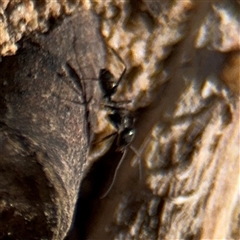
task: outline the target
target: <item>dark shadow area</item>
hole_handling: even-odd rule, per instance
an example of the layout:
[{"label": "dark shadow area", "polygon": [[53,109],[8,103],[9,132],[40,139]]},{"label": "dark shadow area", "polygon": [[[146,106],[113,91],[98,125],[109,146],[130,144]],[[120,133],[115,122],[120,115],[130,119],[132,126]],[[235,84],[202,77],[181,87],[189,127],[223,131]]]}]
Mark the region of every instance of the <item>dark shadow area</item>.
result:
[{"label": "dark shadow area", "polygon": [[91,225],[94,224],[94,214],[95,216],[100,208],[101,210],[101,201],[100,197],[106,192],[112,181],[114,173],[117,166],[121,158],[123,153],[116,151],[117,147],[117,138],[116,138],[108,152],[105,155],[95,162],[87,175],[84,179],[81,185],[75,211],[75,216],[73,222],[72,227],[68,235],[64,240],[81,240],[86,239],[89,229],[91,229]]}]

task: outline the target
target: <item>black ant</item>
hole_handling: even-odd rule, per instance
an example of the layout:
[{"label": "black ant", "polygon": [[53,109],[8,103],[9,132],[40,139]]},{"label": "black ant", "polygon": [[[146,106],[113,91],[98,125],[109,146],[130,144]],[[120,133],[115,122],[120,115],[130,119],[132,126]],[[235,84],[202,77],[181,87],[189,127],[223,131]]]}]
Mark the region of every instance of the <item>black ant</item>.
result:
[{"label": "black ant", "polygon": [[[120,83],[126,72],[126,67],[123,61],[117,53],[112,49],[113,52],[117,57],[124,65],[124,69],[117,81],[114,81],[114,77],[112,73],[107,69],[101,69],[99,73],[99,84],[101,89],[103,93],[103,98],[105,101],[105,108],[109,109],[110,113],[108,115],[108,119],[115,129],[117,129],[118,137],[117,145],[118,149],[123,148],[127,146],[132,142],[135,132],[134,125],[135,119],[128,109],[118,106],[130,101],[120,102],[116,102],[112,100],[112,96],[115,94]],[[107,138],[113,135],[113,134],[106,137]]]},{"label": "black ant", "polygon": [[132,116],[134,115],[130,113],[130,111],[125,108],[117,106],[120,104],[122,104],[122,102],[113,102],[112,97],[116,91],[119,84],[126,70],[126,67],[117,82],[113,81],[113,76],[111,72],[109,70],[105,69],[101,69],[99,75],[99,83],[103,93],[103,98],[104,98],[106,102],[104,106],[106,108],[111,112],[107,116],[109,121],[117,131],[117,132],[112,134],[108,136],[101,140],[104,140],[116,134],[118,134],[117,146],[119,151],[127,146],[131,143],[135,134],[134,124],[135,120],[136,119]]},{"label": "black ant", "polygon": [[[118,107],[125,102],[116,102],[112,100],[112,97],[115,93],[119,84],[121,81],[126,71],[126,66],[120,76],[117,82],[114,81],[114,77],[112,73],[107,69],[101,69],[99,75],[99,82],[101,89],[103,93],[103,97],[106,103],[105,103],[104,107],[110,110],[110,112],[107,117],[109,121],[117,131],[105,137],[100,141],[102,141],[111,137],[115,135],[117,139],[116,143],[117,151],[124,152],[116,168],[112,182],[108,189],[100,198],[104,198],[110,191],[115,181],[117,174],[118,170],[120,167],[126,154],[126,149],[132,142],[135,135],[135,128],[134,126],[135,118],[131,112],[127,109],[123,107]],[[133,150],[137,156],[138,154],[134,147],[130,146],[131,150]],[[118,55],[114,52],[120,60],[122,62],[123,62]]]}]

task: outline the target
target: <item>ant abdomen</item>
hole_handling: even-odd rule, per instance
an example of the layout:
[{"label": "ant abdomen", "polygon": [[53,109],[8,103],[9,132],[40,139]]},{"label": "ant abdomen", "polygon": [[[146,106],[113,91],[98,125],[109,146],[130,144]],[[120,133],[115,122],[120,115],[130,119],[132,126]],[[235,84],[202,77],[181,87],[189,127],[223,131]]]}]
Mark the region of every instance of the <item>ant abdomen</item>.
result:
[{"label": "ant abdomen", "polygon": [[111,101],[111,96],[116,92],[118,84],[114,81],[114,77],[112,73],[107,69],[101,69],[99,75],[99,84],[103,93],[103,98],[107,99],[107,101]]}]

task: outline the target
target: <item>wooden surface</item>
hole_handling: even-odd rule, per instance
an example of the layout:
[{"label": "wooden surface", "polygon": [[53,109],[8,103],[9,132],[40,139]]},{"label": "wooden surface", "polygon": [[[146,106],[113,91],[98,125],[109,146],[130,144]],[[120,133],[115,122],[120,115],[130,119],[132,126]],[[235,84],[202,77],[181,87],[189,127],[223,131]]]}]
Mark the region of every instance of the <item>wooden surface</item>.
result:
[{"label": "wooden surface", "polygon": [[22,40],[19,51],[15,56],[5,57],[0,64],[1,98],[1,157],[0,172],[1,211],[0,239],[63,239],[71,224],[80,182],[87,167],[86,157],[89,141],[89,126],[93,118],[93,112],[89,113],[90,106],[96,105],[97,91],[93,97],[96,81],[86,83],[76,77],[67,66],[71,65],[80,78],[90,77],[95,79],[104,57],[104,53],[100,35],[96,32],[97,23],[94,15],[78,12],[78,14],[67,19],[49,33],[40,37],[31,37]]},{"label": "wooden surface", "polygon": [[[116,3],[83,1],[78,23],[67,21],[64,30],[60,30],[62,21],[52,22],[53,28],[49,33],[39,38],[33,37],[33,43],[23,43],[20,53],[12,58],[3,58],[0,67],[13,70],[1,71],[1,103],[2,159],[0,168],[2,180],[1,205],[1,228],[7,233],[16,234],[15,223],[21,226],[23,237],[26,230],[30,233],[39,231],[39,239],[43,236],[49,239],[64,239],[71,224],[75,203],[78,199],[73,225],[66,239],[239,239],[239,58],[239,1],[224,2],[220,1],[180,1],[176,2],[150,1],[120,1]],[[122,155],[116,152],[115,144],[107,141],[94,148],[86,159],[86,154],[89,149],[86,133],[99,139],[113,131],[105,118],[100,89],[96,82],[85,82],[87,99],[93,96],[86,111],[85,105],[73,104],[84,99],[84,94],[79,96],[70,86],[75,79],[66,75],[66,62],[85,78],[96,77],[100,68],[107,67],[119,76],[118,60],[109,53],[105,59],[105,54],[112,47],[127,65],[127,71],[114,97],[116,101],[132,100],[128,109],[136,114],[136,136],[131,144],[139,151],[140,159],[129,149],[110,192],[104,199],[99,198],[111,183],[116,165]],[[34,213],[28,216],[23,205]],[[102,149],[108,149],[105,156],[101,156]],[[39,198],[31,192],[43,194]],[[100,17],[94,18],[93,11]],[[15,84],[6,85],[9,80]],[[88,114],[90,122],[85,121]],[[32,175],[39,177],[32,180]],[[37,184],[28,185],[29,181]],[[102,47],[102,39],[106,45]]]}]

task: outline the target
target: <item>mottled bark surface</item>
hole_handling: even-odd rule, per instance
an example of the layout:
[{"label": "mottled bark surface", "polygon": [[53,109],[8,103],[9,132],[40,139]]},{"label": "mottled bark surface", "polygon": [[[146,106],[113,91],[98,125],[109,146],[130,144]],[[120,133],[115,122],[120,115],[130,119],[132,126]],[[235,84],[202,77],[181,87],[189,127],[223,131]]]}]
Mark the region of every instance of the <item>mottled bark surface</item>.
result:
[{"label": "mottled bark surface", "polygon": [[[1,116],[24,116],[33,112],[25,109],[31,108],[42,114],[31,117],[16,129],[10,124],[13,117],[5,117],[2,126],[2,134],[5,146],[3,165],[10,164],[9,168],[23,162],[28,162],[27,169],[16,179],[22,179],[35,162],[39,164],[31,172],[37,176],[38,189],[45,189],[38,199],[44,199],[44,203],[35,211],[41,224],[41,229],[46,229],[47,238],[61,239],[70,225],[74,204],[77,198],[77,189],[81,183],[75,220],[68,239],[239,239],[239,103],[239,67],[240,63],[239,20],[239,1],[120,1],[116,2],[79,0],[83,11],[79,16],[85,20],[79,26],[86,26],[85,30],[78,30],[79,24],[74,30],[76,38],[65,34],[44,36],[49,40],[37,39],[34,46],[25,45],[26,49],[33,49],[31,53],[26,52],[31,60],[36,52],[46,60],[34,65],[34,74],[45,74],[49,60],[52,72],[46,85],[34,84],[34,93],[40,94],[40,100],[35,99],[37,107],[24,95],[24,88],[8,88],[3,83],[3,97],[13,90],[17,98],[2,99]],[[83,72],[85,77],[96,77],[100,67],[108,67],[118,78],[123,68],[117,57],[108,53],[106,66],[101,62],[103,54],[98,35],[86,38],[84,31],[94,29],[84,18],[93,13],[89,10],[95,11],[99,17],[96,26],[104,37],[107,50],[114,49],[126,63],[127,71],[114,96],[115,101],[132,100],[128,107],[130,111],[136,112],[136,136],[131,145],[137,149],[141,160],[128,148],[126,157],[118,172],[116,182],[108,195],[101,200],[100,197],[111,183],[113,173],[121,155],[116,149],[116,142],[109,140],[93,145],[85,166],[79,158],[84,159],[88,146],[86,140],[80,132],[87,128],[82,118],[86,113],[84,105],[77,105],[63,99],[68,98],[76,102],[83,100],[83,96],[75,93],[64,81],[69,78],[66,68],[67,61],[79,72]],[[93,84],[94,90],[93,98],[88,105],[92,128],[97,141],[115,130],[111,126],[105,118],[106,113],[100,99],[99,87]],[[27,20],[23,23],[34,31],[32,23],[48,23],[50,16],[57,16],[70,11],[66,6],[73,6],[79,2],[71,1],[55,1],[55,11],[52,4],[44,3],[36,6],[36,12],[45,19],[38,18],[33,14],[33,22]],[[12,196],[29,196],[30,189],[37,187],[24,184],[30,180],[6,180],[9,173],[3,167],[4,176],[2,182],[4,186],[19,184],[24,194],[19,194],[13,187]],[[6,204],[8,190],[2,193],[1,209],[8,209],[1,216],[6,219],[19,216],[11,206]],[[78,49],[78,62],[60,42],[49,46],[49,41],[57,41],[64,38],[75,54]],[[20,75],[25,73],[13,67],[8,82],[17,71]],[[90,51],[97,60],[89,60],[84,58]],[[5,54],[11,50],[7,44],[0,49]],[[91,85],[86,85],[87,97],[92,95]],[[7,16],[12,16],[14,7],[8,6]],[[58,119],[53,121],[50,133],[47,131],[50,119]],[[82,47],[93,40],[93,48]],[[19,32],[19,26],[10,21],[10,26],[17,26],[14,31]],[[32,204],[37,201],[30,197],[24,197]],[[43,214],[46,206],[50,206],[47,214],[48,218]],[[13,160],[20,155],[24,161]],[[138,165],[141,161],[141,179]],[[108,146],[107,155],[101,156]],[[11,106],[10,110],[5,106],[7,102]],[[55,88],[60,81],[62,87]],[[97,107],[98,111],[96,118],[94,112]],[[53,58],[44,57],[50,53]],[[31,161],[24,160],[31,155]],[[60,168],[58,162],[65,163]],[[9,60],[3,59],[5,65]],[[78,135],[74,134],[81,129]]]},{"label": "mottled bark surface", "polygon": [[[0,193],[1,199],[0,210],[1,214],[0,239],[63,239],[71,224],[80,182],[87,166],[86,157],[89,142],[90,132],[89,126],[94,119],[93,112],[90,108],[97,108],[98,93],[95,89],[96,81],[84,82],[82,79],[87,77],[96,78],[104,58],[104,52],[101,37],[97,32],[97,18],[91,13],[78,12],[78,14],[62,22],[49,33],[40,37],[35,36],[21,41],[19,50],[15,56],[5,57],[0,64],[1,108],[0,123],[1,127],[0,176]],[[76,78],[77,73],[80,79]]]},{"label": "mottled bark surface", "polygon": [[[220,1],[195,2],[189,1],[169,2],[131,1],[115,4],[96,4],[95,8],[102,17],[101,29],[108,45],[116,50],[126,63],[128,70],[114,99],[119,100],[133,99],[132,110],[152,103],[137,115],[136,136],[132,144],[138,151],[141,157],[143,175],[140,181],[136,155],[129,149],[125,160],[119,171],[118,176],[113,188],[105,199],[95,198],[93,216],[89,219],[87,235],[82,239],[224,239],[239,239],[238,227],[239,203],[238,187],[239,167],[239,22],[239,1],[228,3]],[[84,215],[80,224],[88,217]],[[108,161],[116,158],[113,154]]]}]

